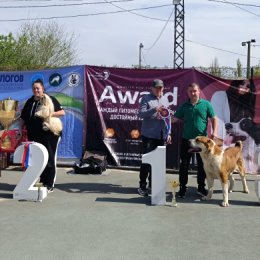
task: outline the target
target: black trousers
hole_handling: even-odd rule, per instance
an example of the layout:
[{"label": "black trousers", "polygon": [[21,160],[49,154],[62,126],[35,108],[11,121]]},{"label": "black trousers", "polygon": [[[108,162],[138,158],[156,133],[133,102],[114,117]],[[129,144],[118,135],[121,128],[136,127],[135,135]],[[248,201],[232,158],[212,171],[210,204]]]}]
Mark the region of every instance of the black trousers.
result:
[{"label": "black trousers", "polygon": [[[188,172],[192,155],[192,153],[187,152],[190,148],[189,142],[188,140],[183,138],[181,142],[181,146],[180,157],[181,161],[180,165],[179,176],[180,187],[185,189],[188,182]],[[205,186],[205,181],[206,175],[204,169],[202,160],[199,154],[197,153],[196,152],[197,165],[198,169],[197,176],[197,180],[198,188],[204,188]]]},{"label": "black trousers", "polygon": [[56,159],[57,147],[60,137],[55,135],[51,135],[39,136],[31,136],[33,137],[28,136],[29,140],[34,141],[40,143],[45,146],[48,152],[49,156],[47,164],[45,168],[40,177],[40,182],[45,186],[49,187],[53,187],[56,177]]},{"label": "black trousers", "polygon": [[[162,146],[164,145],[164,141],[162,140],[149,138],[142,136],[142,142],[143,154],[148,153],[152,151],[158,147],[156,146]],[[151,165],[142,163],[140,169],[140,173],[139,178],[140,176],[140,183],[139,181],[140,188],[145,189],[146,189],[147,183],[147,178],[148,176],[149,183],[149,187],[151,187]]]}]

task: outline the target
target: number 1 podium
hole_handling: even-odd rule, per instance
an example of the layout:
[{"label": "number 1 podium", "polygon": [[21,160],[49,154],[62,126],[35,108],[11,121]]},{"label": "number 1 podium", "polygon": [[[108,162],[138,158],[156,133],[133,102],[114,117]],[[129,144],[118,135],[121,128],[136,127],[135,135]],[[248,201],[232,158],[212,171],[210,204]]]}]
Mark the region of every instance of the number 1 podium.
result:
[{"label": "number 1 podium", "polygon": [[164,146],[158,146],[156,149],[150,152],[143,155],[142,158],[142,163],[150,164],[151,166],[151,177],[152,181],[151,194],[151,204],[156,205],[165,205],[166,203],[166,147]]},{"label": "number 1 podium", "polygon": [[15,188],[13,192],[13,199],[22,200],[37,201],[41,201],[47,197],[47,187],[34,187],[36,182],[45,168],[47,164],[48,160],[48,153],[46,148],[42,144],[34,142],[26,142],[18,146],[14,153],[14,160],[13,158],[14,163],[21,163],[23,159],[24,155],[25,145],[29,145],[28,153],[29,159],[28,166],[22,177]]}]

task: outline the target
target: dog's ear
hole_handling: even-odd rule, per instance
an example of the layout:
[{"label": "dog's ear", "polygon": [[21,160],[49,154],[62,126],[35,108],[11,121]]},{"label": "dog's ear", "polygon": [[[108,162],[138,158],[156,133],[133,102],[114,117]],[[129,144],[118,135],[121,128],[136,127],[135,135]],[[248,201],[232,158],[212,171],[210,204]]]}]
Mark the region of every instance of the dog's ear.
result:
[{"label": "dog's ear", "polygon": [[206,143],[207,148],[209,153],[211,153],[214,148],[215,144],[213,140],[209,139],[208,139]]},{"label": "dog's ear", "polygon": [[212,139],[208,138],[207,143],[207,144],[212,145],[213,144],[214,146],[214,143]]},{"label": "dog's ear", "polygon": [[219,138],[214,138],[215,144],[220,147],[224,146],[223,145],[223,140]]},{"label": "dog's ear", "polygon": [[46,95],[45,93],[41,99],[42,99],[42,103],[45,107],[47,104],[47,100]]},{"label": "dog's ear", "polygon": [[215,140],[209,139],[208,142],[209,147],[208,149],[209,153],[217,155],[220,155],[222,151],[223,141],[224,140],[222,140],[218,138],[217,138],[218,139],[217,141]]}]

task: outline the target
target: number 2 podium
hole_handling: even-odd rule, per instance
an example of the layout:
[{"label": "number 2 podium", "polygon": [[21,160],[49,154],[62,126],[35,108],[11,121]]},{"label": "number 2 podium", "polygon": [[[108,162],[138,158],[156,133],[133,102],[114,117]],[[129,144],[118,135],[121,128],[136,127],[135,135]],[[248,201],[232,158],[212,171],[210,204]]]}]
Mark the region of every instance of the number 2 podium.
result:
[{"label": "number 2 podium", "polygon": [[164,146],[158,146],[156,149],[150,152],[143,155],[142,158],[142,163],[150,164],[151,166],[152,183],[151,192],[151,204],[156,205],[165,205],[166,203],[166,147]]},{"label": "number 2 podium", "polygon": [[28,166],[22,177],[15,188],[13,192],[13,199],[22,200],[37,201],[41,201],[47,197],[47,187],[34,187],[36,182],[45,168],[47,164],[48,160],[48,153],[46,148],[42,144],[34,142],[26,142],[18,146],[14,153],[14,160],[13,158],[14,163],[21,163],[23,159],[24,155],[25,146],[29,144],[29,149],[28,153],[29,159]]}]

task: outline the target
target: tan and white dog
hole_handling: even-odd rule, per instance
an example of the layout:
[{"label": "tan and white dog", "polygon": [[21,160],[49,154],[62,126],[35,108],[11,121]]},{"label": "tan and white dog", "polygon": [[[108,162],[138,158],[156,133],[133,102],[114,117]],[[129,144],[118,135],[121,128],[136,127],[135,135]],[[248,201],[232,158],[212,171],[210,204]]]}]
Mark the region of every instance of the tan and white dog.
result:
[{"label": "tan and white dog", "polygon": [[50,130],[52,132],[56,135],[59,135],[63,128],[61,120],[57,117],[52,116],[52,114],[54,111],[54,106],[52,101],[50,97],[46,94],[45,93],[41,99],[40,97],[40,106],[39,106],[35,115],[41,118],[43,118],[43,129],[46,131]]},{"label": "tan and white dog", "polygon": [[[221,183],[223,192],[223,201],[221,205],[225,207],[229,206],[228,197],[228,192],[233,192],[234,183],[233,172],[238,172],[242,180],[243,188],[243,193],[249,193],[245,177],[245,170],[244,163],[242,155],[242,141],[237,141],[234,147],[227,148],[223,151],[212,139],[203,136],[199,136],[192,140],[190,140],[191,146],[196,149],[198,149],[197,152],[199,152],[203,162],[204,168],[206,175],[208,186],[208,195],[202,198],[205,200],[211,199],[213,192],[214,179],[219,179]],[[228,188],[228,181],[230,181],[230,185]]]}]

